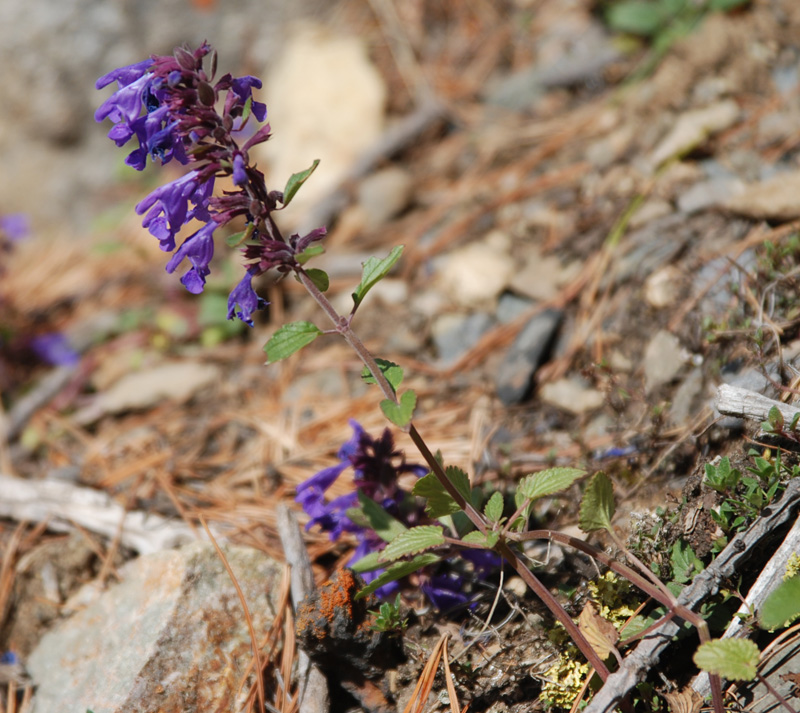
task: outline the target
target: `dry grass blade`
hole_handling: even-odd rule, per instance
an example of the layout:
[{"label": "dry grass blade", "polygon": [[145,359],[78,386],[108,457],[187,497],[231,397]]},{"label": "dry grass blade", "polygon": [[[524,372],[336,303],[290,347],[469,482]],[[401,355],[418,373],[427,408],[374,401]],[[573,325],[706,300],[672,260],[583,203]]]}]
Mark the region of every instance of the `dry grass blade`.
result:
[{"label": "dry grass blade", "polygon": [[14,569],[13,565],[24,531],[27,527],[27,523],[23,522],[16,527],[9,540],[3,554],[2,565],[0,565],[0,625],[4,622],[7,612],[14,580]]},{"label": "dry grass blade", "polygon": [[256,678],[259,709],[264,710],[266,701],[262,676],[261,675],[262,670],[255,630],[246,600],[243,592],[228,561],[213,535],[204,518],[200,515],[200,521],[231,579],[241,603],[245,617],[251,641],[251,645],[256,665],[257,674]]},{"label": "dry grass blade", "polygon": [[448,635],[444,633],[434,648],[422,672],[409,701],[405,708],[403,713],[423,713],[425,702],[432,688],[439,661],[445,648]]},{"label": "dry grass blade", "polygon": [[447,644],[447,639],[445,636],[443,647],[443,659],[445,679],[450,705],[451,713],[459,713],[458,699],[453,680],[449,664],[449,658]]},{"label": "dry grass blade", "polygon": [[283,685],[282,690],[280,710],[284,713],[289,713],[295,707],[296,699],[292,700],[290,692],[292,671],[296,656],[296,647],[294,621],[290,608],[284,621],[284,643],[281,666]]}]

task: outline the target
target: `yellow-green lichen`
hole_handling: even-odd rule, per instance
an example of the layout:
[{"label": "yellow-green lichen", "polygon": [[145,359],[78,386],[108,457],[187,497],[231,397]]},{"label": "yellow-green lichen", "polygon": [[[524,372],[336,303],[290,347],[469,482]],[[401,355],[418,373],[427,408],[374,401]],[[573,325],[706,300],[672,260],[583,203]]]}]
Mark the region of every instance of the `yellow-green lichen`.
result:
[{"label": "yellow-green lichen", "polygon": [[573,658],[562,655],[557,663],[548,670],[545,675],[546,681],[543,686],[540,698],[543,703],[551,708],[557,708],[570,709],[583,687],[590,668],[589,663],[581,663]]},{"label": "yellow-green lichen", "polygon": [[789,558],[786,565],[786,570],[783,579],[785,581],[800,574],[800,553],[793,553]]}]

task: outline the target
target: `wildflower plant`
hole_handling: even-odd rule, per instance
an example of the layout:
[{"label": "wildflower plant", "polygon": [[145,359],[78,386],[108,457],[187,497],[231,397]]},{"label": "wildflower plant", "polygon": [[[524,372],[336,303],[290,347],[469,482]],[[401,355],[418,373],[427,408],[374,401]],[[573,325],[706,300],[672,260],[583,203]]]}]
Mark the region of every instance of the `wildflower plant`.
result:
[{"label": "wildflower plant", "polygon": [[[352,568],[370,580],[359,596],[378,590],[386,596],[397,590],[396,582],[417,571],[428,596],[442,609],[466,601],[457,579],[438,574],[434,567],[458,551],[484,573],[502,561],[510,565],[550,610],[591,666],[605,682],[610,672],[607,664],[553,594],[534,575],[520,550],[522,541],[545,538],[575,547],[622,576],[666,608],[666,618],[677,616],[693,623],[707,641],[707,627],[698,615],[680,606],[672,593],[619,543],[635,570],[580,539],[548,530],[526,530],[534,501],[567,489],[586,474],[582,469],[560,467],[529,475],[517,483],[513,513],[507,514],[503,495],[473,488],[467,473],[435,456],[412,422],[417,400],[413,389],[402,390],[403,370],[394,363],[373,357],[353,329],[353,319],[371,288],[386,276],[402,255],[402,246],[395,246],[384,258],[369,258],[363,265],[362,277],[353,292],[350,314],[339,314],[325,295],[330,281],[324,271],[307,266],[310,260],[324,251],[325,227],[285,237],[277,225],[275,214],[288,204],[319,163],[290,177],[283,191],[268,190],[264,176],[252,161],[249,150],[271,137],[265,106],[252,96],[262,83],[253,76],[234,78],[228,73],[216,80],[216,55],[206,41],[196,50],[177,48],[172,56],[158,56],[111,72],[96,82],[99,90],[115,82],[118,88],[96,111],[96,121],[112,120],[109,136],[118,146],[134,143],[125,162],[138,171],[149,161],[186,165],[186,173],[154,191],[136,206],[145,226],[171,256],[165,269],[172,274],[186,262],[180,281],[191,293],[202,293],[218,241],[240,250],[245,273],[228,297],[227,316],[253,326],[254,314],[268,304],[254,289],[253,280],[270,270],[296,278],[306,289],[332,324],[326,331],[306,320],[282,325],[264,346],[269,363],[287,358],[325,333],[342,336],[364,364],[363,378],[382,392],[381,408],[386,418],[409,435],[425,465],[408,463],[395,448],[389,431],[374,439],[353,421],[354,436],[340,449],[337,464],[321,471],[297,488],[297,500],[310,516],[310,526],[318,526],[334,539],[348,531],[358,542]],[[586,531],[605,530],[618,542],[612,527],[613,495],[610,481],[600,472],[588,484],[581,508],[581,527]],[[352,468],[357,491],[327,502],[326,490],[348,468]],[[244,218],[245,230],[222,240],[220,229],[235,218]],[[398,486],[398,475],[411,472],[418,477],[410,494]],[[721,712],[718,678],[714,706]],[[645,636],[657,623],[637,635]]]}]

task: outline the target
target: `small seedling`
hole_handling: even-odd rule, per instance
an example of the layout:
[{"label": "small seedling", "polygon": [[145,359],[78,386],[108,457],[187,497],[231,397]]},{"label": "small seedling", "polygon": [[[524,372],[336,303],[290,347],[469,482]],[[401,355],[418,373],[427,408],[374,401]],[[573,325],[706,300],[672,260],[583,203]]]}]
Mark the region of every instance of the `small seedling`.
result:
[{"label": "small seedling", "polygon": [[408,624],[408,619],[401,616],[401,596],[398,592],[394,602],[385,601],[381,604],[377,612],[373,611],[369,612],[375,616],[375,620],[371,627],[373,630],[381,632],[395,632],[399,633],[405,630]]}]

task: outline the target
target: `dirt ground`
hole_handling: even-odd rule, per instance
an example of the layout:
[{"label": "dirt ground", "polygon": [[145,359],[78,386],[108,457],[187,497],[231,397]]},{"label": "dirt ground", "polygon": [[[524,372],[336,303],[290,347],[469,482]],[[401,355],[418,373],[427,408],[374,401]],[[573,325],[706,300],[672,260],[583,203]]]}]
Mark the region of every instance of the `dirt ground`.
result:
[{"label": "dirt ground", "polygon": [[[602,8],[588,0],[569,2],[396,3],[397,24],[353,0],[337,20],[360,29],[387,87],[392,116],[412,114],[428,88],[445,107],[401,149],[380,159],[377,168],[400,167],[410,177],[411,193],[399,213],[370,228],[358,212],[359,177],[346,186],[348,201],[332,217],[327,242],[332,295],[349,295],[364,257],[404,243],[405,253],[387,288],[363,305],[355,326],[374,353],[401,364],[420,399],[415,423],[430,445],[481,483],[507,490],[524,474],[557,464],[605,471],[614,481],[619,532],[688,496],[705,464],[722,454],[744,469],[757,427],[720,418],[712,406],[716,386],[732,380],[788,402],[797,398],[792,358],[799,353],[800,187],[800,5],[792,0],[755,0],[730,13],[714,12],[655,59],[650,44],[608,35],[609,59],[578,59],[585,38],[604,26]],[[0,448],[0,472],[31,480],[55,479],[105,492],[122,508],[219,526],[228,539],[285,558],[276,530],[275,502],[293,505],[294,487],[333,460],[354,418],[375,435],[384,427],[377,394],[362,385],[358,360],[334,336],[319,340],[298,357],[266,367],[261,347],[278,326],[288,320],[323,318],[293,280],[265,283],[272,307],[253,329],[228,329],[217,313],[237,273],[233,261],[223,263],[203,300],[187,294],[163,270],[163,255],[130,209],[142,185],[110,187],[104,222],[115,221],[115,245],[105,233],[44,244],[44,235],[16,245],[1,281],[3,325],[11,335],[64,331],[82,351],[79,364],[64,371],[36,364],[23,340],[3,342],[0,357],[1,402],[13,430]],[[23,517],[0,519],[0,651],[12,648],[24,660],[75,589],[94,578],[113,582],[117,566],[134,555],[114,537],[82,527],[69,536]],[[507,581],[491,627],[469,655],[454,666],[460,703],[474,711],[537,710],[544,679],[563,645],[542,632],[548,614],[530,593]],[[408,660],[394,678],[396,700],[404,700],[441,632],[450,631],[453,656],[482,628],[495,594],[488,586],[475,610],[450,622],[426,609],[417,591],[409,590]],[[558,327],[522,395],[504,403],[497,396],[512,345],[527,323],[550,310],[558,314]],[[129,402],[99,402],[126,373],[150,373],[167,363],[186,366],[186,391],[172,397]],[[442,284],[449,264],[475,245],[509,258],[511,273],[498,279],[491,261],[466,268],[478,289],[500,279],[500,288],[461,303]],[[592,567],[572,553],[535,551],[548,586],[585,593]],[[489,314],[489,326],[445,363],[440,354],[442,316],[463,318]],[[306,539],[318,582],[350,558],[352,544],[309,532]],[[575,532],[577,491],[546,502],[534,513],[541,526]],[[698,557],[709,555],[715,527],[701,520],[690,541]],[[503,322],[496,315],[501,294],[517,298],[518,310]],[[531,97],[512,80],[536,69]],[[672,666],[664,674],[681,687],[692,672]],[[43,396],[26,414],[17,407],[33,394]],[[411,442],[398,432],[397,441],[415,461]],[[330,495],[349,492],[344,477]]]}]

